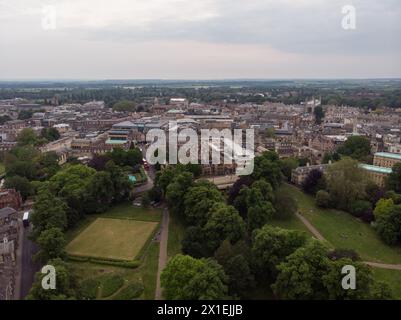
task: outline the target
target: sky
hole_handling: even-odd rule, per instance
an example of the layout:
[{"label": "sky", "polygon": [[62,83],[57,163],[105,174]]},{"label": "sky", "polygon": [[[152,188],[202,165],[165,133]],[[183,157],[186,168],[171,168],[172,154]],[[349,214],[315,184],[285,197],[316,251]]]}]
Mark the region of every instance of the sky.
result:
[{"label": "sky", "polygon": [[[401,77],[401,0],[0,0],[0,79],[218,79],[362,78],[380,78]],[[355,20],[350,20],[349,11],[342,13],[343,6],[352,6],[355,10]],[[355,28],[343,28],[343,22],[355,22]]]}]

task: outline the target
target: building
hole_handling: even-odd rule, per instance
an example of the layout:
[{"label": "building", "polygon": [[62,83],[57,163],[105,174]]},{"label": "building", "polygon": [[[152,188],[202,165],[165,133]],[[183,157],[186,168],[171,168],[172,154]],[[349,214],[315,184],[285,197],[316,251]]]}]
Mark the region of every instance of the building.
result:
[{"label": "building", "polygon": [[21,207],[22,203],[22,198],[20,192],[19,192],[14,189],[0,189],[0,209],[9,207],[14,209],[17,210]]},{"label": "building", "polygon": [[360,168],[364,169],[366,172],[369,179],[375,183],[380,187],[384,187],[385,185],[386,179],[388,175],[392,173],[392,169],[388,167],[376,166],[377,165],[360,164]]},{"label": "building", "polygon": [[373,162],[374,166],[384,167],[391,168],[397,163],[401,163],[401,154],[392,153],[384,152],[377,152],[379,153],[375,153]]},{"label": "building", "polygon": [[323,164],[319,165],[308,165],[303,167],[299,167],[293,170],[292,173],[291,178],[291,182],[299,186],[303,183],[311,171],[316,170],[318,170],[324,173],[329,165],[330,164]]}]

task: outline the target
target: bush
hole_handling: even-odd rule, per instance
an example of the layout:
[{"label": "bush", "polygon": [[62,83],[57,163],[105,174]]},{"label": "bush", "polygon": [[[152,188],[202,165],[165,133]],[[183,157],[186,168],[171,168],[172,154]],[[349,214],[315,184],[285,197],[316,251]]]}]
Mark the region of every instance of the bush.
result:
[{"label": "bush", "polygon": [[372,204],[368,201],[362,200],[358,200],[353,203],[352,204],[350,210],[352,215],[353,215],[356,217],[360,218],[366,215],[369,215],[369,212],[372,212]]},{"label": "bush", "polygon": [[108,297],[115,293],[118,290],[124,285],[124,280],[121,276],[117,275],[111,275],[113,276],[106,275],[98,278],[101,284],[102,292],[101,290],[102,296],[103,298]]},{"label": "bush", "polygon": [[339,260],[343,258],[347,258],[353,260],[351,261],[356,261],[360,260],[360,258],[357,252],[351,249],[333,249],[328,255],[331,260]]},{"label": "bush", "polygon": [[131,284],[124,288],[113,297],[113,300],[131,300],[140,297],[144,290],[144,285],[140,282],[136,282]]},{"label": "bush", "polygon": [[97,292],[100,285],[100,283],[98,280],[94,279],[87,279],[81,282],[81,293],[84,299],[88,299],[92,300],[96,299],[97,295]]},{"label": "bush", "polygon": [[316,202],[317,206],[324,208],[328,208],[330,205],[330,196],[328,192],[323,190],[321,190],[317,192],[316,197]]}]

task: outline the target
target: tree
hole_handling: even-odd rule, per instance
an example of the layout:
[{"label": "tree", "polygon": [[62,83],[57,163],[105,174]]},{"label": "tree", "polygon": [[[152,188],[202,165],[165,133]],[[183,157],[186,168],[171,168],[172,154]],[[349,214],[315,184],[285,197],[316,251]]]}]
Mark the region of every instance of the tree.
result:
[{"label": "tree", "polygon": [[40,188],[38,194],[35,198],[34,206],[33,207],[33,211],[30,218],[32,222],[33,226],[33,238],[36,239],[44,231],[48,229],[57,228],[63,230],[67,227],[67,217],[66,213],[68,208],[65,202],[61,199],[55,196],[50,192],[46,186]]},{"label": "tree", "polygon": [[368,213],[370,211],[371,213],[372,209],[372,206],[370,202],[365,200],[358,200],[351,204],[351,211],[352,215],[353,215],[360,218],[361,217]]},{"label": "tree", "polygon": [[394,203],[393,199],[387,199],[383,198],[378,201],[374,210],[374,213],[375,219],[379,219],[380,216],[385,216],[390,214],[394,207]]},{"label": "tree", "polygon": [[274,206],[275,209],[274,214],[274,218],[282,220],[291,219],[297,211],[298,207],[297,203],[294,199],[290,194],[280,192],[276,192]]},{"label": "tree", "polygon": [[137,148],[135,148],[127,151],[126,154],[125,165],[128,165],[133,167],[139,164],[140,164],[144,163],[142,161],[143,158],[141,150]]},{"label": "tree", "polygon": [[229,294],[235,296],[243,297],[247,294],[249,289],[254,285],[254,277],[251,271],[248,260],[244,256],[239,254],[229,259],[225,265],[223,266],[224,270],[228,277],[229,281]]},{"label": "tree", "polygon": [[254,162],[254,170],[251,176],[254,181],[264,178],[268,182],[270,183],[273,189],[277,189],[281,183],[283,174],[282,176],[280,165],[279,162],[279,158],[277,154],[269,151],[262,154],[262,156],[255,157]]},{"label": "tree", "polygon": [[8,189],[15,189],[20,192],[21,195],[24,201],[25,199],[33,194],[33,189],[31,184],[28,179],[16,175],[14,176],[5,178],[5,182],[4,187]]},{"label": "tree", "polygon": [[202,228],[198,226],[189,226],[185,231],[183,239],[181,243],[182,247],[182,252],[195,258],[199,258],[206,257],[211,255],[210,249],[205,245],[207,240],[206,239],[204,232]]},{"label": "tree", "polygon": [[287,179],[289,181],[291,180],[292,170],[293,170],[299,166],[299,161],[295,158],[287,158],[280,160],[280,167],[283,174]]},{"label": "tree", "polygon": [[29,128],[25,128],[18,134],[17,138],[17,142],[18,146],[22,146],[33,145],[37,144],[38,138],[36,134],[33,129]]},{"label": "tree", "polygon": [[322,171],[317,169],[312,169],[308,174],[304,181],[303,181],[301,186],[304,192],[315,195],[319,190],[325,189],[326,185],[326,182]]},{"label": "tree", "polygon": [[56,141],[56,140],[60,139],[60,134],[56,128],[43,128],[41,131],[41,137],[45,139],[50,142],[52,141]]},{"label": "tree", "polygon": [[170,211],[174,214],[182,216],[185,214],[185,208],[184,203],[185,195],[188,189],[192,186],[193,180],[193,175],[188,172],[184,172],[179,174],[174,178],[172,183],[169,184],[166,190],[166,199],[168,203]]},{"label": "tree", "polygon": [[375,228],[378,233],[383,240],[385,242],[390,245],[394,245],[401,240],[401,205],[396,205],[398,206],[393,206],[389,212],[384,212],[383,214],[379,214],[375,223]]},{"label": "tree", "polygon": [[[370,267],[363,263],[346,258],[341,258],[338,260],[331,260],[329,257],[330,253],[329,249],[317,241],[311,241],[304,247],[299,248],[278,266],[279,274],[276,281],[272,287],[274,291],[280,298],[287,299],[300,299],[304,300],[321,299],[333,299],[337,300],[354,299],[387,299],[391,297],[391,291],[388,286],[380,282],[376,282],[373,277]],[[343,290],[342,285],[343,276],[342,270],[345,265],[352,265],[356,270],[356,277],[357,285],[355,290]]]},{"label": "tree", "polygon": [[288,256],[286,260],[277,266],[278,274],[276,281],[272,286],[273,291],[279,298],[284,299],[299,300],[328,299],[329,295],[324,283],[323,282],[324,277],[330,272],[330,261],[327,255],[329,250],[317,241],[312,241],[305,246],[299,248]]},{"label": "tree", "polygon": [[203,300],[224,299],[227,295],[227,278],[222,267],[213,260],[209,259],[197,259],[179,254],[173,257],[168,263],[161,275],[161,285],[163,288],[164,295],[167,300]]},{"label": "tree", "polygon": [[[392,296],[391,291],[388,285],[383,283],[377,282],[374,279],[370,267],[363,263],[354,261],[343,257],[342,259],[334,261],[330,261],[328,273],[322,277],[323,286],[327,289],[328,295],[328,299],[335,300],[350,300],[373,299],[381,300],[382,299],[388,299]],[[355,290],[344,290],[341,285],[344,274],[342,274],[342,270],[345,265],[352,265],[355,269],[356,278],[357,284]]]},{"label": "tree", "polygon": [[114,184],[112,180],[110,172],[101,171],[96,173],[92,176],[87,188],[87,212],[90,213],[100,213],[106,211],[111,204],[115,195]]},{"label": "tree", "polygon": [[102,171],[105,170],[105,165],[106,167],[107,162],[111,160],[111,157],[107,155],[94,155],[92,159],[89,161],[88,166],[98,171]]},{"label": "tree", "polygon": [[209,211],[213,205],[217,202],[223,202],[224,199],[221,193],[216,187],[216,186],[208,182],[204,182],[202,183],[196,183],[193,187],[189,188],[185,195],[184,201],[185,213],[185,220],[188,224],[193,225],[203,226],[207,222]]},{"label": "tree", "polygon": [[114,111],[131,112],[135,112],[136,110],[136,105],[134,101],[122,100],[114,104],[112,108],[113,108]]},{"label": "tree", "polygon": [[203,229],[206,237],[207,245],[213,253],[217,249],[223,240],[228,239],[232,243],[234,243],[241,239],[244,234],[245,230],[245,224],[241,217],[235,209],[234,207],[226,205],[225,203],[216,203],[209,211],[209,216],[208,220]]},{"label": "tree", "polygon": [[304,245],[306,241],[306,236],[303,232],[278,228],[267,225],[258,230],[255,230],[253,234],[252,249],[253,262],[258,273],[263,278],[269,278],[274,279],[277,273],[276,266],[285,260],[285,258],[291,254],[297,249]]},{"label": "tree", "polygon": [[322,120],[325,116],[324,110],[323,110],[322,106],[317,106],[316,108],[315,106],[314,112],[315,120],[316,124],[321,124]]},{"label": "tree", "polygon": [[36,273],[34,282],[27,297],[28,300],[61,300],[74,299],[79,298],[77,287],[77,280],[65,262],[58,258],[48,261],[47,264],[55,267],[56,275],[56,288],[53,290],[47,290],[43,289],[42,284],[42,278],[46,275],[39,272]]},{"label": "tree", "polygon": [[388,177],[387,182],[387,189],[395,191],[397,193],[401,193],[401,163],[397,163],[393,166],[392,171]]},{"label": "tree", "polygon": [[260,228],[266,224],[274,215],[275,211],[271,201],[273,200],[273,193],[270,184],[263,180],[259,180],[252,184],[252,186],[247,193],[246,198],[248,209],[247,213],[248,221],[248,231],[251,232],[255,229]]},{"label": "tree", "polygon": [[327,208],[330,207],[330,202],[331,202],[329,193],[328,192],[323,190],[319,190],[316,194],[316,205],[323,208]]},{"label": "tree", "polygon": [[44,263],[50,259],[61,258],[64,256],[64,247],[66,243],[64,236],[64,234],[60,228],[50,228],[41,232],[39,236],[36,241],[40,248],[40,249],[36,256],[38,259]]},{"label": "tree", "polygon": [[365,190],[367,182],[366,176],[362,169],[358,165],[357,161],[350,159],[344,159],[328,167],[326,174],[327,186],[332,201],[336,207],[343,210],[350,211],[353,203],[358,200],[362,200],[366,198],[366,192]]},{"label": "tree", "polygon": [[346,142],[337,149],[338,152],[343,155],[348,156],[354,159],[361,161],[365,159],[368,155],[370,155],[371,150],[370,141],[368,138],[361,136],[353,136],[348,138]]}]

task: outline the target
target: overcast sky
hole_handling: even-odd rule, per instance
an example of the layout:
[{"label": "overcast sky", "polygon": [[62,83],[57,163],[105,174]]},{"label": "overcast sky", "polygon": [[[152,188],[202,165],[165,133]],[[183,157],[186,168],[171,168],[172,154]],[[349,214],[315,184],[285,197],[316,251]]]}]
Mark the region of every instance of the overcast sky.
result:
[{"label": "overcast sky", "polygon": [[[239,78],[359,78],[401,77],[401,0],[0,0],[0,79],[216,79]],[[353,5],[356,10],[356,30],[346,30],[342,29],[342,8],[346,5]]]}]

